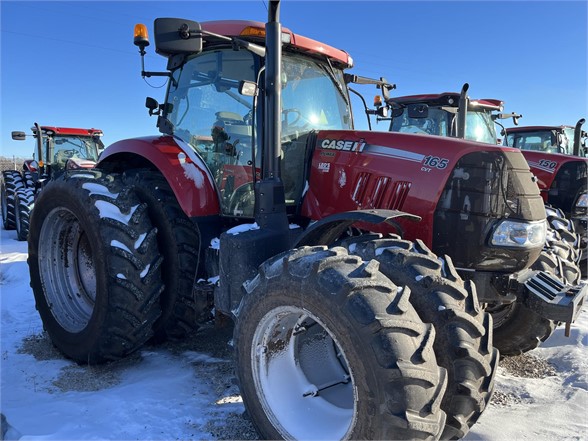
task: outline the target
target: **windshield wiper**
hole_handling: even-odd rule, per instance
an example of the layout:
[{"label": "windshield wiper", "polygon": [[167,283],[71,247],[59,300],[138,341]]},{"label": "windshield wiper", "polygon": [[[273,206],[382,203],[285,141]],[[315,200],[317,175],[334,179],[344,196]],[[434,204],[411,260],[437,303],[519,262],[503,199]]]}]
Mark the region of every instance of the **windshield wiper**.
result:
[{"label": "windshield wiper", "polygon": [[350,106],[349,102],[344,92],[344,88],[343,87],[337,79],[335,73],[335,71],[331,63],[329,58],[326,58],[329,68],[327,68],[324,64],[320,64],[320,66],[328,75],[332,82],[336,85],[337,89],[339,92],[345,103],[349,108]]}]

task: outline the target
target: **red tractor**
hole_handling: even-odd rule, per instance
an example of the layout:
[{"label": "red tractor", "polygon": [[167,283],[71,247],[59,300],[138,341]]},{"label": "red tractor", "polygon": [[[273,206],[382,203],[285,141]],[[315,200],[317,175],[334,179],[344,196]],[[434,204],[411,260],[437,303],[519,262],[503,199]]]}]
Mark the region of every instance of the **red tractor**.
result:
[{"label": "red tractor", "polygon": [[[410,135],[354,130],[348,87],[349,83],[374,84],[386,95],[392,86],[384,80],[373,80],[344,73],[353,63],[345,52],[280,27],[278,1],[268,2],[268,24],[251,21],[198,22],[164,17],[154,22],[155,51],[168,59],[167,72],[141,72],[170,78],[163,104],[148,97],[146,104],[163,135],[118,141],[105,150],[95,170],[69,173],[48,183],[36,201],[29,237],[29,268],[37,307],[52,342],[70,359],[91,364],[117,359],[139,349],[146,341],[189,336],[214,311],[233,320],[236,369],[244,404],[261,437],[272,439],[446,439],[463,437],[481,415],[491,397],[499,352],[492,345],[492,317],[480,308],[474,284],[461,279],[453,264],[509,282],[507,291],[488,291],[483,297],[516,304],[556,321],[573,322],[587,291],[564,285],[547,273],[526,270],[541,253],[546,231],[544,205],[520,150],[451,139],[415,137]],[[144,25],[136,26],[135,43],[143,56],[149,43]],[[434,255],[430,248],[454,252],[452,257]],[[513,340],[528,340],[526,335],[512,335]]]},{"label": "red tractor", "polygon": [[[569,241],[575,241],[574,230],[579,234],[579,243],[578,248],[584,261],[587,257],[588,239],[587,227],[588,217],[588,153],[586,149],[586,132],[581,129],[586,120],[580,119],[575,126],[534,126],[509,128],[504,131],[504,144],[521,149],[534,174],[538,179],[538,184],[544,201],[555,209],[550,213],[561,225],[559,231],[569,237]],[[560,221],[564,217],[570,220],[572,224],[567,221]]]},{"label": "red tractor", "polygon": [[[36,140],[36,152],[35,159],[24,161],[22,173],[16,170],[2,171],[3,178],[1,186],[1,197],[3,226],[6,230],[17,229],[17,240],[26,240],[28,235],[30,212],[33,207],[35,195],[45,184],[48,180],[61,174],[66,170],[86,169],[95,167],[100,151],[105,147],[100,139],[103,134],[101,130],[95,129],[66,128],[60,127],[40,126],[36,122],[32,129],[32,135]],[[27,135],[23,132],[13,130],[12,135],[13,140],[25,140]]]}]

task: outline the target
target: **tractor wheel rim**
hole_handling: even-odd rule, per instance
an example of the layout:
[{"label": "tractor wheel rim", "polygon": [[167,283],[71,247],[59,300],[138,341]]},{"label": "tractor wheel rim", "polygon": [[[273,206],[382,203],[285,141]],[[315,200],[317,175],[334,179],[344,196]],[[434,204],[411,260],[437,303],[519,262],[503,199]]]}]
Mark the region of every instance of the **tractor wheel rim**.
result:
[{"label": "tractor wheel rim", "polygon": [[344,439],[354,424],[356,416],[356,391],[352,374],[340,344],[323,322],[307,310],[291,306],[282,306],[269,311],[261,321],[254,334],[251,355],[252,369],[258,397],[268,419],[285,439]]},{"label": "tractor wheel rim", "polygon": [[67,209],[60,207],[50,212],[43,223],[38,252],[39,272],[47,303],[53,316],[63,329],[72,333],[77,333],[83,330],[88,324],[94,310],[97,288],[96,276],[91,245],[77,218]]}]

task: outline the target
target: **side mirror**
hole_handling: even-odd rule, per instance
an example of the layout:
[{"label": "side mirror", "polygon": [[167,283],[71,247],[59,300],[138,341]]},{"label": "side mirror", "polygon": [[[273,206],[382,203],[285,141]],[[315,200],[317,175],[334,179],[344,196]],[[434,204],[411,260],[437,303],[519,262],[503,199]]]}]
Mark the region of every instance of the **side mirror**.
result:
[{"label": "side mirror", "polygon": [[244,96],[248,96],[252,97],[257,95],[258,91],[256,83],[251,81],[241,81],[239,85],[239,93]]},{"label": "side mirror", "polygon": [[411,118],[426,118],[428,115],[428,105],[426,104],[409,104],[407,107],[408,113],[408,117]]},{"label": "side mirror", "polygon": [[20,131],[12,131],[11,135],[13,140],[22,141],[26,139],[26,135],[24,132]]},{"label": "side mirror", "polygon": [[201,30],[201,25],[197,22],[185,19],[171,18],[159,18],[154,21],[154,31],[155,47],[156,53],[165,56],[170,56],[178,54],[192,54],[201,52],[203,44]]},{"label": "side mirror", "polygon": [[393,108],[391,113],[391,117],[394,118],[396,118],[400,116],[404,113],[404,109],[403,107],[399,107],[397,108]]},{"label": "side mirror", "polygon": [[149,110],[149,114],[150,116],[154,115],[158,115],[160,114],[159,103],[154,98],[148,97],[146,99],[145,105]]}]

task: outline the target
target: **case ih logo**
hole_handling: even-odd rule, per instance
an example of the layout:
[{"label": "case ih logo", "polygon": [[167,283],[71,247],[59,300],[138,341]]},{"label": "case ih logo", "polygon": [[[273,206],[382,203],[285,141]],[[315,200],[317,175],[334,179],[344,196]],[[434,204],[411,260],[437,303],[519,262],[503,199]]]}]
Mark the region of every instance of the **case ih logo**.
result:
[{"label": "case ih logo", "polygon": [[336,140],[324,139],[321,144],[321,148],[326,149],[340,150],[345,151],[362,152],[366,144],[363,140],[359,141],[340,140]]}]

